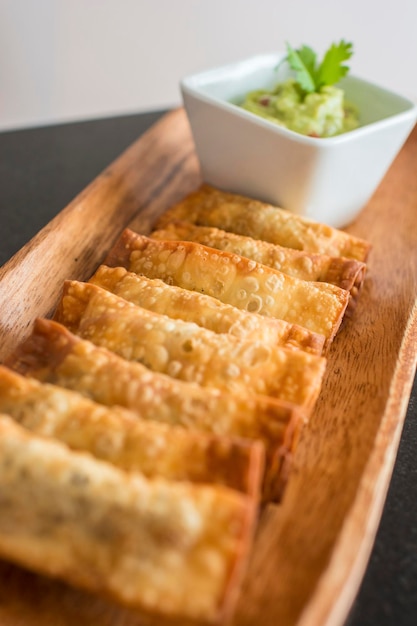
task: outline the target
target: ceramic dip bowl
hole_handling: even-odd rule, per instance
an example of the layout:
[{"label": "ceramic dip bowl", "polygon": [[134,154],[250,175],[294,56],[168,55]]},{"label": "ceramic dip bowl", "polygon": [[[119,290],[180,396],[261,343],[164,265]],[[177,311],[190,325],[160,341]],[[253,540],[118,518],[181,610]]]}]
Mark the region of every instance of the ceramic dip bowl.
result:
[{"label": "ceramic dip bowl", "polygon": [[279,64],[286,55],[282,53],[260,55],[235,63],[186,77],[181,81],[181,89],[197,152],[204,181],[225,190],[262,200],[335,227],[342,227],[352,222],[370,198],[410,133],[417,119],[417,106],[409,99],[354,76],[347,76],[339,84],[345,91],[346,98],[358,108],[360,120],[359,128],[333,137],[323,138],[304,136],[240,108],[246,94],[254,89],[271,88],[292,75],[286,63]]}]

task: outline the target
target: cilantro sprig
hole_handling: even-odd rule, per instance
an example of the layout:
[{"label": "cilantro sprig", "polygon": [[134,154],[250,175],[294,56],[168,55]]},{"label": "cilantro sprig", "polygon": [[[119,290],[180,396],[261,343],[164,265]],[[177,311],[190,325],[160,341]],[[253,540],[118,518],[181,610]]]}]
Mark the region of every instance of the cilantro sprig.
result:
[{"label": "cilantro sprig", "polygon": [[313,49],[308,46],[304,45],[297,49],[293,49],[287,42],[287,55],[284,60],[286,60],[295,73],[297,82],[305,93],[310,93],[317,92],[324,86],[329,86],[336,83],[347,74],[350,68],[343,63],[353,55],[353,44],[342,39],[339,43],[333,43],[326,52],[321,63],[317,63],[317,55]]}]

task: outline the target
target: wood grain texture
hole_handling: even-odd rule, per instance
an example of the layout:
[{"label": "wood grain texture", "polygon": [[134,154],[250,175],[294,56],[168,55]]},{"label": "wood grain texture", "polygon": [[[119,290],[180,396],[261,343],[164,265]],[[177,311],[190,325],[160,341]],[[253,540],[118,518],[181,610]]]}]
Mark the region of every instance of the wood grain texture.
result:
[{"label": "wood grain texture", "polygon": [[4,358],[17,341],[26,336],[31,322],[36,315],[48,315],[56,304],[63,280],[71,277],[84,279],[90,276],[129,221],[136,217],[134,222],[141,231],[148,232],[154,217],[165,208],[168,199],[179,198],[198,181],[198,166],[184,116],[178,111],[164,118],[146,133],[117,159],[7,263],[0,270],[0,359]]},{"label": "wood grain texture", "polygon": [[[234,626],[317,626],[342,624],[361,581],[376,532],[396,454],[416,364],[417,320],[417,224],[415,208],[417,204],[417,134],[415,130],[369,203],[348,231],[372,242],[369,270],[354,316],[346,322],[331,348],[323,390],[308,426],[303,431],[285,497],[281,506],[269,506],[263,511]],[[33,317],[51,312],[66,278],[84,279],[92,274],[125,225],[146,234],[158,214],[200,183],[198,166],[183,110],[170,114],[135,143],[26,246],[0,270],[0,359],[29,331]],[[0,563],[0,623],[4,626],[91,626],[142,626],[148,622],[99,599],[4,563]]]}]

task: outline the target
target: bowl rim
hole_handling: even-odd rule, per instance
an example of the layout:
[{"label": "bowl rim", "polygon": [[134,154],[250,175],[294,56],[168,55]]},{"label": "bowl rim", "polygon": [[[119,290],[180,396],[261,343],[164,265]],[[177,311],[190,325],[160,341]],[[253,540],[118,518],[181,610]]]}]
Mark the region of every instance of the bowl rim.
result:
[{"label": "bowl rim", "polygon": [[232,102],[203,92],[194,84],[204,78],[209,79],[225,72],[231,72],[250,64],[268,63],[275,66],[287,53],[279,51],[274,53],[263,53],[254,55],[229,63],[210,68],[184,76],[180,81],[180,89],[184,100],[184,95],[189,95],[205,103],[216,107],[230,114],[235,115],[252,124],[271,131],[280,136],[286,137],[303,144],[322,144],[333,145],[349,142],[357,138],[371,134],[402,122],[417,120],[417,103],[405,96],[375,82],[364,79],[354,74],[350,74],[345,80],[353,79],[387,94],[403,100],[408,107],[406,110],[390,115],[382,119],[371,122],[335,136],[327,137],[310,137],[274,123],[240,107]]}]

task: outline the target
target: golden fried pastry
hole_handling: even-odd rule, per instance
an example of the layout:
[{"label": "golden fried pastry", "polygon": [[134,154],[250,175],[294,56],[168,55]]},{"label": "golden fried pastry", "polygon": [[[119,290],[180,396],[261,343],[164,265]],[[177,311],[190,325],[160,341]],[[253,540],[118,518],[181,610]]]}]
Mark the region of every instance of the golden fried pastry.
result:
[{"label": "golden fried pastry", "polygon": [[[158,421],[181,426],[189,430],[198,430],[224,437],[234,437],[262,441],[266,452],[266,474],[264,482],[264,498],[276,498],[283,489],[285,482],[284,470],[296,444],[298,434],[305,420],[302,412],[294,405],[251,394],[229,394],[216,389],[185,382],[151,371],[140,363],[128,361],[109,351],[74,335],[63,326],[53,321],[40,319],[35,322],[32,334],[20,347],[8,364],[19,372],[46,382],[74,390],[95,401],[108,406],[122,406],[137,414],[141,419]],[[257,488],[257,472],[244,467],[244,454],[233,462],[237,475],[233,486],[254,493]],[[220,463],[214,454],[209,480],[220,480],[226,460]],[[252,462],[256,467],[257,453],[251,449]],[[241,451],[236,446],[230,448],[228,458],[233,449]]]},{"label": "golden fried pastry", "polygon": [[157,228],[165,228],[168,223],[178,220],[188,221],[197,225],[210,226],[295,249],[315,253],[352,258],[362,262],[366,261],[370,250],[370,243],[342,231],[257,200],[219,190],[204,183],[198,190],[192,193],[162,215],[157,224]]},{"label": "golden fried pastry", "polygon": [[350,298],[349,292],[329,284],[300,280],[241,256],[213,249],[194,242],[186,242],[154,240],[126,229],[106,259],[106,264],[112,266],[124,266],[130,271],[153,278],[159,278],[168,283],[209,295],[229,304],[250,312],[284,320],[290,323],[300,325],[311,331],[325,336],[327,345],[332,341],[340,325]]},{"label": "golden fried pastry", "polygon": [[233,610],[253,534],[256,508],[252,498],[225,487],[147,479],[136,473],[129,474],[88,454],[72,451],[61,443],[34,435],[3,414],[0,418],[0,488],[1,498],[0,533],[0,556],[32,570],[109,597],[140,612],[177,619],[180,624],[189,619],[198,619],[205,623],[223,622]]},{"label": "golden fried pastry", "polygon": [[220,335],[189,322],[174,319],[147,310],[132,304],[94,285],[75,281],[66,281],[63,295],[56,312],[55,319],[83,338],[115,352],[126,359],[140,362],[150,369],[184,380],[234,393],[252,393],[271,396],[311,409],[317,399],[327,359],[301,351],[285,349],[259,342],[242,340],[231,335]]},{"label": "golden fried pastry", "polygon": [[140,472],[149,478],[160,477],[171,480],[182,480],[207,483],[218,482],[234,488],[254,494],[258,493],[263,471],[263,450],[260,443],[241,440],[227,439],[160,423],[141,420],[134,414],[120,407],[105,407],[90,400],[75,392],[31,378],[27,378],[0,365],[0,412],[9,415],[24,427],[39,435],[57,439],[75,450],[85,451],[124,470]]},{"label": "golden fried pastry", "polygon": [[364,280],[366,269],[366,264],[357,260],[312,253],[288,248],[250,237],[207,226],[198,226],[186,221],[167,223],[165,228],[153,231],[149,237],[164,240],[176,240],[191,241],[224,251],[243,256],[299,279],[308,281],[325,282],[335,285],[350,292],[354,300]]},{"label": "golden fried pastry", "polygon": [[289,348],[301,349],[314,354],[322,354],[325,337],[311,332],[300,326],[276,319],[249,313],[236,307],[223,303],[219,300],[210,296],[167,284],[161,280],[135,274],[122,267],[111,268],[107,266],[100,266],[89,282],[99,286],[131,302],[149,310],[177,319],[193,322],[217,333],[229,333],[241,338],[259,340]]}]

